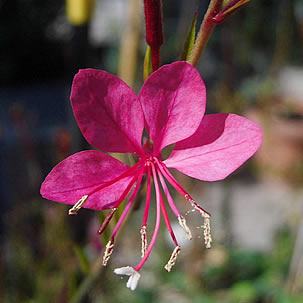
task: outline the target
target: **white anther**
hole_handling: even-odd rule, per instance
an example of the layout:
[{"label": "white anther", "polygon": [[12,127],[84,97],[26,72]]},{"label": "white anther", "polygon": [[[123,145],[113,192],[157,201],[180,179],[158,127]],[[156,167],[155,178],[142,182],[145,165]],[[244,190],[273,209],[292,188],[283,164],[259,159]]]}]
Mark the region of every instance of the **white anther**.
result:
[{"label": "white anther", "polygon": [[147,237],[146,226],[144,226],[146,225],[142,226],[140,230],[141,238],[141,257],[143,258],[147,249]]},{"label": "white anther", "polygon": [[114,242],[110,240],[106,245],[103,257],[103,260],[102,265],[105,266],[106,266],[110,258],[113,251],[114,243]]},{"label": "white anther", "polygon": [[203,226],[204,230],[204,239],[206,248],[211,248],[211,244],[212,240],[210,226],[210,219],[209,214],[208,216],[204,216],[204,222]]},{"label": "white anther", "polygon": [[76,215],[86,201],[88,197],[88,195],[85,195],[80,198],[82,199],[80,199],[75,203],[73,207],[69,209],[68,214],[71,215]]},{"label": "white anther", "polygon": [[180,250],[180,246],[176,246],[173,252],[172,253],[170,258],[166,265],[164,267],[169,273],[174,265],[175,265],[176,261],[181,249]]},{"label": "white anther", "polygon": [[182,216],[178,216],[178,220],[181,227],[182,227],[185,232],[188,239],[191,240],[192,238],[191,230],[189,228],[186,223],[186,221],[184,217]]},{"label": "white anther", "polygon": [[118,275],[124,275],[129,276],[126,286],[133,291],[136,289],[138,282],[140,278],[140,274],[134,268],[130,266],[125,266],[127,267],[123,267],[114,269],[114,273]]},{"label": "white anther", "polygon": [[210,215],[206,212],[192,199],[191,199],[189,195],[185,195],[185,199],[190,202],[191,206],[192,204],[193,210],[194,210],[198,211],[203,218],[204,220],[203,228],[204,230],[203,234],[204,236],[204,240],[206,248],[211,248],[212,236],[211,238],[210,219]]}]

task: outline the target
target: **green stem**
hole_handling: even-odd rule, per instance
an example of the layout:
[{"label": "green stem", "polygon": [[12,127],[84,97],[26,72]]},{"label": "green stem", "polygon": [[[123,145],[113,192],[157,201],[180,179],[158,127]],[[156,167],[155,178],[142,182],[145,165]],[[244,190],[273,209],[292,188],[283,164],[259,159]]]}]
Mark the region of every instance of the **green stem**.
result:
[{"label": "green stem", "polygon": [[195,44],[190,57],[188,61],[193,65],[196,66],[206,45],[216,25],[216,24],[212,19],[220,10],[222,6],[223,0],[211,0],[208,8],[201,25],[199,30]]},{"label": "green stem", "polygon": [[83,299],[93,286],[94,285],[96,280],[97,280],[104,269],[101,260],[98,259],[94,264],[91,272],[86,277],[78,288],[77,291],[70,301],[70,303],[80,303],[84,300]]}]

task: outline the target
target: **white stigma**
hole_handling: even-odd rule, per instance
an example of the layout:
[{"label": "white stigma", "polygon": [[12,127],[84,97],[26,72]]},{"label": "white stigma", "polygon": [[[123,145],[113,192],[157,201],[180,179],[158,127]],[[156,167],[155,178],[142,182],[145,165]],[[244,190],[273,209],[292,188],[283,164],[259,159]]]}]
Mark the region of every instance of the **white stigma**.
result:
[{"label": "white stigma", "polygon": [[146,226],[144,226],[146,225],[142,226],[140,230],[141,238],[141,257],[143,258],[147,249],[147,239]]},{"label": "white stigma", "polygon": [[185,232],[188,239],[191,240],[192,238],[191,230],[189,228],[186,223],[186,221],[184,217],[182,216],[178,216],[178,220],[181,227],[182,227]]},{"label": "white stigma", "polygon": [[73,207],[69,209],[68,214],[71,215],[76,215],[86,201],[88,197],[88,195],[85,195],[83,196],[75,203]]},{"label": "white stigma", "polygon": [[118,275],[124,275],[129,276],[126,286],[133,291],[136,289],[138,282],[140,278],[140,274],[134,268],[130,266],[125,266],[127,267],[123,267],[114,269],[114,273]]},{"label": "white stigma", "polygon": [[168,262],[164,267],[168,272],[170,272],[172,268],[175,264],[178,256],[180,252],[181,251],[180,246],[176,246],[173,252],[172,253],[170,258]]},{"label": "white stigma", "polygon": [[105,266],[106,266],[108,262],[113,251],[114,244],[115,243],[110,240],[106,245],[103,257],[103,260],[102,265]]}]

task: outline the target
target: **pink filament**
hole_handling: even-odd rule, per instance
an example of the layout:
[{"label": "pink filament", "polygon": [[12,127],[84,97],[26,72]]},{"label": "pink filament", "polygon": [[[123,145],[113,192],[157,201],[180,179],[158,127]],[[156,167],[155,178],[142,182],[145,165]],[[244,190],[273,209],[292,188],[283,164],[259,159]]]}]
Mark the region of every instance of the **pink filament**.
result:
[{"label": "pink filament", "polygon": [[155,159],[155,160],[160,171],[163,175],[168,181],[180,194],[185,196],[186,195],[190,196],[189,195],[183,188],[170,173],[164,164],[161,162],[156,158]]},{"label": "pink filament", "polygon": [[155,160],[159,169],[163,175],[168,181],[179,193],[185,197],[187,201],[192,201],[195,206],[210,216],[210,215],[206,210],[196,203],[190,194],[184,190],[184,189],[177,181],[172,175],[167,168],[164,163],[160,162],[159,160],[155,158]]},{"label": "pink filament", "polygon": [[139,162],[134,165],[135,166],[130,167],[127,171],[124,172],[119,176],[109,181],[102,184],[89,193],[88,192],[88,197],[96,192],[100,191],[100,190],[105,188],[123,179],[132,175],[135,175],[134,171],[138,170],[138,166],[143,164],[141,163],[143,162]]},{"label": "pink filament", "polygon": [[150,167],[147,167],[147,183],[146,196],[146,200],[144,213],[143,217],[142,226],[146,226],[148,219],[149,212],[151,199],[151,176]]},{"label": "pink filament", "polygon": [[137,194],[140,188],[141,183],[143,176],[143,169],[140,173],[139,177],[138,175],[136,186],[132,194],[129,199],[129,200],[120,217],[114,229],[111,238],[113,242],[114,240],[114,239],[121,226],[128,214],[130,209],[134,202]]},{"label": "pink filament", "polygon": [[170,222],[165,205],[163,200],[161,196],[161,209],[164,219],[167,229],[170,234],[173,241],[176,246],[179,246],[174,233],[172,228]]},{"label": "pink filament", "polygon": [[106,228],[110,222],[116,210],[116,209],[125,198],[129,192],[135,182],[137,181],[138,177],[138,173],[137,173],[124,191],[120,197],[116,202],[113,207],[113,208],[109,214],[106,217],[100,227],[98,231],[99,234],[101,235]]},{"label": "pink filament", "polygon": [[167,187],[164,179],[161,173],[158,170],[158,175],[164,192],[167,198],[167,200],[169,204],[171,209],[176,216],[177,217],[181,216],[180,215],[180,213],[176,206],[172,197]]},{"label": "pink filament", "polygon": [[160,211],[161,205],[160,207],[162,197],[160,191],[157,177],[155,167],[153,163],[151,163],[153,177],[156,194],[156,222],[155,227],[150,243],[144,256],[141,260],[134,268],[138,272],[143,266],[147,260],[150,255],[153,248],[155,244],[157,236],[159,231],[160,223]]}]

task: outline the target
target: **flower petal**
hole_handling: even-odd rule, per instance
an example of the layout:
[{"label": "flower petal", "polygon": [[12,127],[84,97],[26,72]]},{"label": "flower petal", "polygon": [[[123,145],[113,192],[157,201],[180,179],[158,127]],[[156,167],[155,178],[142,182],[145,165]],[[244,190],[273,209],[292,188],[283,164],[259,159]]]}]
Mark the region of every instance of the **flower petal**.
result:
[{"label": "flower petal", "polygon": [[196,132],[189,138],[177,143],[171,155],[164,163],[169,167],[175,168],[185,174],[198,179],[208,181],[222,180],[239,167],[255,153],[261,145],[262,139],[262,132],[259,126],[253,122],[243,117],[233,114],[211,114],[205,116]]},{"label": "flower petal", "polygon": [[147,126],[150,136],[154,143],[154,152],[157,153],[166,146],[186,138],[192,135],[198,127],[205,112],[206,96],[206,91],[204,83],[196,69],[186,62],[179,61],[171,64],[162,66],[147,79],[140,93],[139,97],[143,110]]},{"label": "flower petal", "polygon": [[[76,203],[81,197],[88,194],[103,184],[116,178],[129,169],[128,166],[106,154],[93,150],[88,151],[83,151],[72,155],[56,165],[48,175],[42,184],[40,191],[41,195],[47,199],[72,205]],[[129,176],[89,196],[83,207],[98,210],[109,208],[116,202],[131,180]]]},{"label": "flower petal", "polygon": [[102,70],[85,69],[79,71],[74,78],[71,93],[71,101],[75,117],[83,135],[90,144],[106,152],[140,152],[141,148],[141,139],[144,126],[144,119],[142,109],[137,97],[133,91],[121,80],[117,77]]}]

